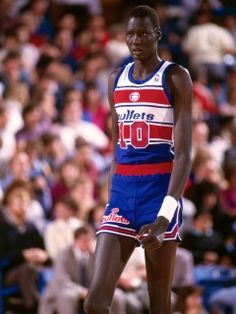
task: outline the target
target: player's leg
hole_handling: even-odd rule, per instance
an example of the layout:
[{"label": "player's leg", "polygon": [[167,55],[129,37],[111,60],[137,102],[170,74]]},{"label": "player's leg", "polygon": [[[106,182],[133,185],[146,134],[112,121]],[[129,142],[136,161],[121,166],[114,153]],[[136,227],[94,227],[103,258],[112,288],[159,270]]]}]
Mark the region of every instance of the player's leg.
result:
[{"label": "player's leg", "polygon": [[86,314],[104,314],[110,312],[110,307],[116,284],[121,274],[121,273],[136,245],[136,240],[133,238],[111,234],[106,233],[102,233],[98,235],[98,236],[94,259],[93,274],[92,281],[90,287],[88,296],[85,301],[84,306]]},{"label": "player's leg", "polygon": [[167,241],[163,243],[162,247],[156,250],[152,251],[145,251],[146,264],[147,270],[147,279],[150,301],[150,314],[171,314],[171,285],[174,266],[177,243],[176,241]]}]

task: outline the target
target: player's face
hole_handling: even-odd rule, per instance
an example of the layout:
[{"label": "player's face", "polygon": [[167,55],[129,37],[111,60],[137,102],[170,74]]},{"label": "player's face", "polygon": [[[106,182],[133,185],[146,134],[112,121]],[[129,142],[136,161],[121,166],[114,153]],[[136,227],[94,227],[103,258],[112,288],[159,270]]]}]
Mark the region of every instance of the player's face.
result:
[{"label": "player's face", "polygon": [[156,55],[157,47],[158,35],[158,31],[153,26],[149,18],[148,17],[142,18],[137,18],[133,17],[127,22],[126,33],[126,42],[131,54],[134,59],[147,60],[154,55]]}]

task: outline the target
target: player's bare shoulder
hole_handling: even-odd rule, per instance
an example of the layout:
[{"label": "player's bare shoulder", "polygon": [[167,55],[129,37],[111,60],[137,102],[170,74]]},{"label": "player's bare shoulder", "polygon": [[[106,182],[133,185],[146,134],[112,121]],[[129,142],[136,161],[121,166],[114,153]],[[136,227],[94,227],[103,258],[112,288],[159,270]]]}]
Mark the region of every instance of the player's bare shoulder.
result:
[{"label": "player's bare shoulder", "polygon": [[121,67],[119,67],[117,68],[112,71],[111,72],[109,76],[108,83],[108,96],[109,102],[112,107],[113,103],[113,93],[115,85],[115,83],[117,76],[121,70]]},{"label": "player's bare shoulder", "polygon": [[117,75],[118,75],[122,68],[123,67],[118,67],[114,69],[113,69],[110,74],[110,79],[113,79],[111,78],[115,79]]},{"label": "player's bare shoulder", "polygon": [[189,71],[184,67],[181,65],[177,64],[173,64],[168,71],[168,77],[171,78],[175,78],[184,79],[184,81],[189,81],[190,84],[192,82]]},{"label": "player's bare shoulder", "polygon": [[171,95],[173,96],[177,93],[185,93],[185,95],[189,94],[190,96],[192,93],[192,80],[189,71],[184,67],[178,64],[175,64],[169,68],[167,72],[167,83],[170,90]]}]

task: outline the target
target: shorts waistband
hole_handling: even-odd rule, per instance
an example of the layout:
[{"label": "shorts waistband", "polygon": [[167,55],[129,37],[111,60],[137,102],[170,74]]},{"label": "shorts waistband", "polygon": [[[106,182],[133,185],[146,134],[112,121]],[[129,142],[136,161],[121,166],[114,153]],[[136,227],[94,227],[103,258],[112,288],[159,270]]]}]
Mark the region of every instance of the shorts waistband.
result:
[{"label": "shorts waistband", "polygon": [[116,167],[115,173],[118,174],[126,176],[133,175],[149,175],[160,174],[171,173],[173,165],[173,162],[162,162],[164,163],[152,164],[136,164],[132,165],[126,164],[117,164]]}]

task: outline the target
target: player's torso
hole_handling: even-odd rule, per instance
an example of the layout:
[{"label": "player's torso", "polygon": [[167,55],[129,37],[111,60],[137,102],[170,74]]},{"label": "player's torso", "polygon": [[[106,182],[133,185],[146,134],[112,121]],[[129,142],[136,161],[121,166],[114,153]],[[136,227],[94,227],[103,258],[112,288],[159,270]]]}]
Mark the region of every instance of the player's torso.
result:
[{"label": "player's torso", "polygon": [[161,162],[172,161],[174,157],[173,146],[173,108],[171,104],[171,98],[168,92],[165,79],[165,72],[167,68],[171,63],[166,61],[162,61],[158,68],[145,80],[139,81],[135,80],[132,75],[134,64],[130,63],[118,74],[114,91],[114,98],[115,108],[118,118],[119,134],[119,138],[116,149],[116,159],[118,163],[127,164],[157,163]]}]

